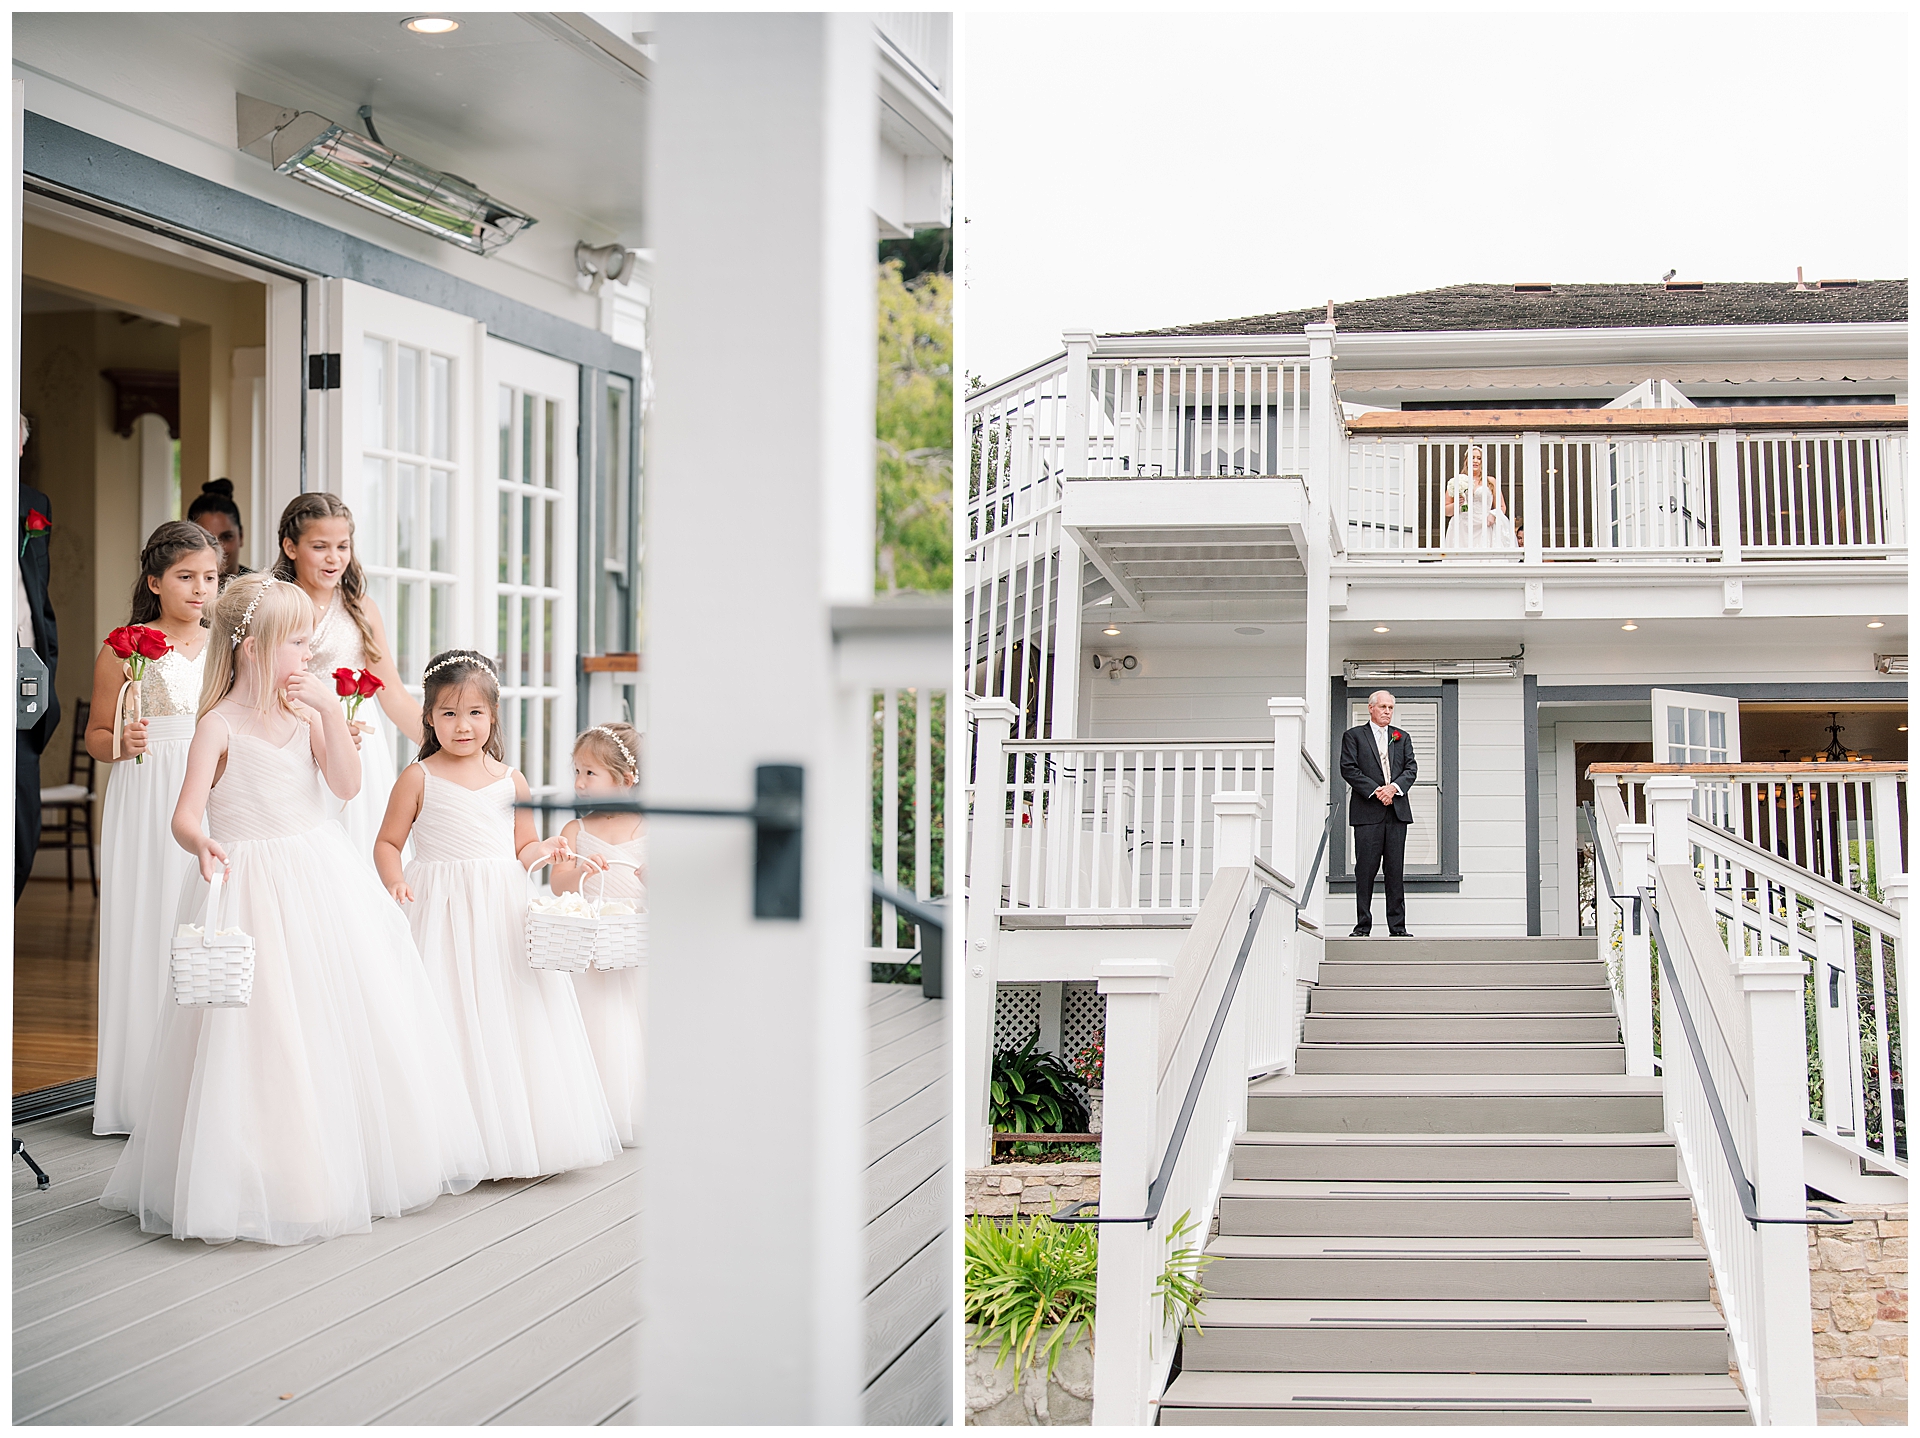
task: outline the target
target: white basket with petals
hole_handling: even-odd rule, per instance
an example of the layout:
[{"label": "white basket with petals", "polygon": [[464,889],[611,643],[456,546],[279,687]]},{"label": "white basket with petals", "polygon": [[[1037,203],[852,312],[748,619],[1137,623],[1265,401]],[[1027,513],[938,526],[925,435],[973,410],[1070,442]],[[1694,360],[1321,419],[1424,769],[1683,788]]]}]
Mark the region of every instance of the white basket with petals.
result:
[{"label": "white basket with petals", "polygon": [[[533,900],[529,908],[527,931],[529,962],[533,968],[578,973],[590,968],[609,970],[639,967],[647,957],[647,916],[628,901],[588,897],[586,886],[602,875],[589,875],[580,892]],[[622,860],[610,860],[631,867],[638,867]]]},{"label": "white basket with petals", "polygon": [[180,925],[173,940],[170,963],[174,1001],[182,1007],[241,1008],[249,1006],[255,973],[255,941],[238,928],[219,928],[218,913],[225,875],[217,872],[211,881],[203,925]]}]

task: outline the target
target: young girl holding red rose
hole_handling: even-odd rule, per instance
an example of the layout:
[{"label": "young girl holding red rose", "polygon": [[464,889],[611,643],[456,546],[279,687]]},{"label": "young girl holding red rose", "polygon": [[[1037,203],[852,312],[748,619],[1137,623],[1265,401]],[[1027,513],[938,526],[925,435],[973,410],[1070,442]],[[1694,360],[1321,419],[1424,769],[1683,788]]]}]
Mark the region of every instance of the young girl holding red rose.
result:
[{"label": "young girl holding red rose", "polygon": [[150,1048],[167,997],[167,961],[179,893],[193,867],[191,857],[172,842],[169,827],[184,775],[200,694],[208,638],[201,614],[217,595],[220,555],[215,541],[195,523],[169,522],[156,528],[142,551],[128,625],[114,631],[97,655],[86,745],[94,760],[109,766],[102,809],[96,1089],[92,1126],[96,1134],[128,1134],[147,1096],[146,1074]]}]

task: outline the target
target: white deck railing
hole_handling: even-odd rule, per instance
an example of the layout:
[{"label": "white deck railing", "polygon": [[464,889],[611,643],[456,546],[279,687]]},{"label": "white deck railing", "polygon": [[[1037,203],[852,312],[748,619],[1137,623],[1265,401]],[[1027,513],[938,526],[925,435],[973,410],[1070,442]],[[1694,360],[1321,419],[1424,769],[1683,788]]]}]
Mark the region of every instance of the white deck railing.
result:
[{"label": "white deck railing", "polygon": [[[1100,966],[1100,988],[1107,997],[1106,1082],[1093,1420],[1097,1424],[1147,1424],[1167,1379],[1178,1335],[1153,1287],[1175,1246],[1202,1249],[1229,1169],[1234,1142],[1246,1131],[1248,1078],[1292,1063],[1297,962],[1291,889],[1250,854],[1262,804],[1257,794],[1246,792],[1220,797],[1222,868],[1173,963],[1110,961]],[[1172,1238],[1183,1217],[1191,1224],[1183,1239]]]},{"label": "white deck railing", "polygon": [[[870,693],[871,730],[868,737],[868,808],[873,822],[872,869],[899,892],[929,901],[944,896],[945,864],[935,859],[936,839],[944,850],[944,816],[932,801],[935,776],[945,772],[949,713],[945,689],[888,687]],[[900,962],[921,951],[920,927],[887,902],[872,899],[869,937],[875,962]]]},{"label": "white deck railing", "polygon": [[[1569,559],[1737,561],[1744,558],[1883,557],[1904,552],[1905,432],[1750,433],[1728,430],[1703,434],[1611,436],[1501,433],[1380,439],[1357,434],[1348,438],[1345,508],[1346,548],[1352,554],[1538,563]],[[1453,525],[1444,509],[1448,484],[1465,471],[1472,446],[1483,451],[1483,472],[1497,490],[1513,534],[1502,525]]]},{"label": "white deck railing", "polygon": [[1096,356],[1089,368],[1089,477],[1152,478],[1305,474],[1308,464],[1310,422],[1309,365],[1305,356],[1283,358],[1131,359],[1112,361]]}]

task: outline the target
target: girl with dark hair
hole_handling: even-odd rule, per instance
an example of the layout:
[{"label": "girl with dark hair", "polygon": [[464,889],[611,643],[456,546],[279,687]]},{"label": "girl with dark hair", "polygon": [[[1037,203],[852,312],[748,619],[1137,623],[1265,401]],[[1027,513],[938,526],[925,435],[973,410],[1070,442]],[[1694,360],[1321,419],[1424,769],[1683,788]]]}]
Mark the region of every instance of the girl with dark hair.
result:
[{"label": "girl with dark hair", "polygon": [[128,1134],[146,1103],[148,1054],[167,998],[167,965],[179,893],[192,868],[192,859],[171,840],[170,821],[185,773],[208,647],[202,615],[219,591],[219,549],[199,524],[172,521],[157,527],[142,551],[127,623],[160,629],[171,645],[170,652],[148,662],[139,686],[139,719],[122,713],[127,684],[122,660],[104,643],[97,658],[86,745],[94,760],[109,766],[102,813],[96,1089],[92,1127],[96,1134]]},{"label": "girl with dark hair", "polygon": [[[527,781],[503,761],[499,729],[497,678],[488,659],[470,650],[437,655],[423,672],[425,735],[420,760],[399,774],[375,849],[375,863],[389,892],[405,909],[443,1020],[451,1031],[487,1150],[489,1179],[534,1176],[599,1164],[619,1155],[621,1145],[569,974],[530,967],[526,939],[530,870],[575,857],[566,838],[539,839],[530,812],[512,807],[530,796]],[[401,850],[411,839],[415,858],[403,866]]]},{"label": "girl with dark hair", "polygon": [[244,531],[239,510],[233,498],[232,480],[221,478],[203,483],[201,494],[192,501],[186,517],[208,532],[220,547],[222,558],[220,570],[222,585],[236,576],[254,572],[239,562],[240,549],[244,539]]},{"label": "girl with dark hair", "polygon": [[371,857],[394,781],[396,759],[393,735],[372,716],[383,713],[389,723],[416,746],[424,740],[420,708],[407,693],[393,659],[380,611],[368,593],[364,574],[355,553],[355,530],[351,510],[333,493],[306,493],[292,500],[282,513],[279,530],[279,556],[272,573],[299,586],[319,613],[308,670],[329,682],[337,669],[371,670],[384,686],[377,693],[378,709],[369,706],[355,725],[366,737],[360,747],[363,778],[359,794],[345,805],[340,818],[358,852]]}]

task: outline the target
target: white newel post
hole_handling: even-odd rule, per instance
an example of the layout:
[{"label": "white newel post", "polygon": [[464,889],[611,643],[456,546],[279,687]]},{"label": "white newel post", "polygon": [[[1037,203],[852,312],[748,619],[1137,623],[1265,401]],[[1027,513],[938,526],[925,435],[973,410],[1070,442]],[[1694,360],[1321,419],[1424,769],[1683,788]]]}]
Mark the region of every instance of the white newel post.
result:
[{"label": "white newel post", "polygon": [[[1733,968],[1746,1002],[1755,1123],[1751,1180],[1758,1214],[1764,1218],[1796,1219],[1807,1212],[1801,1122],[1806,1111],[1803,988],[1807,966],[1796,958],[1737,960]],[[1793,1223],[1762,1223],[1756,1231],[1760,1310],[1756,1345],[1761,1394],[1760,1420],[1770,1426],[1812,1426],[1816,1423],[1810,1289],[1805,1228]]]},{"label": "white newel post", "polygon": [[1644,785],[1650,826],[1653,830],[1654,862],[1658,865],[1692,865],[1692,851],[1687,826],[1696,785],[1692,776],[1683,774],[1653,774],[1648,776]]},{"label": "white newel post", "polygon": [[1067,356],[1067,367],[1064,381],[1066,394],[1066,420],[1064,474],[1068,479],[1088,476],[1090,384],[1090,360],[1093,344],[1092,331],[1066,331],[1063,335]]},{"label": "white newel post", "polygon": [[[1625,1018],[1623,1037],[1628,1075],[1648,1078],[1653,1075],[1652,1005],[1650,923],[1637,898],[1624,909],[1622,945],[1622,1007]],[[1653,882],[1651,863],[1654,833],[1652,824],[1621,824],[1616,832],[1620,857],[1622,894],[1635,896]]]},{"label": "white newel post", "polygon": [[[1303,688],[1309,704],[1305,722],[1305,748],[1318,757],[1329,754],[1329,703],[1319,702],[1330,697],[1330,497],[1335,487],[1347,484],[1347,476],[1334,473],[1332,427],[1343,422],[1333,383],[1334,325],[1321,323],[1305,326],[1309,346],[1310,412],[1311,427],[1305,564],[1307,584]],[[1310,902],[1307,913],[1317,926],[1324,928],[1324,898]]]},{"label": "white newel post", "polygon": [[1007,828],[1005,811],[1006,761],[1004,749],[1016,717],[1015,705],[1003,697],[969,699],[968,704],[975,721],[977,746],[970,858],[967,872],[965,956],[966,1116],[965,1163],[970,1167],[985,1167],[991,1160],[989,1092],[997,980],[998,921]]},{"label": "white newel post", "polygon": [[1739,563],[1741,556],[1741,496],[1738,472],[1739,460],[1739,446],[1735,430],[1719,430],[1716,440],[1716,474],[1721,533],[1721,559],[1723,563]]},{"label": "white newel post", "polygon": [[1212,800],[1215,818],[1214,845],[1216,875],[1229,868],[1250,868],[1257,848],[1258,822],[1265,808],[1264,798],[1255,790],[1223,790],[1216,792]]},{"label": "white newel post", "polygon": [[[1107,998],[1100,1217],[1141,1217],[1145,1212],[1158,1128],[1157,1099],[1159,1007],[1172,975],[1171,961],[1108,960],[1097,968],[1098,990]],[[1144,1223],[1108,1223],[1100,1226],[1097,1284],[1093,1423],[1111,1426],[1143,1426],[1151,1420],[1152,1341],[1161,1324],[1151,1260],[1159,1245]]]},{"label": "white newel post", "polygon": [[1522,435],[1523,475],[1522,485],[1523,564],[1536,566],[1541,560],[1544,513],[1542,494],[1543,447],[1541,434],[1530,431]]},{"label": "white newel post", "polygon": [[1268,707],[1274,734],[1274,792],[1271,863],[1276,870],[1298,888],[1305,880],[1305,865],[1311,863],[1311,852],[1303,847],[1307,819],[1302,807],[1302,759],[1308,702],[1305,698],[1275,697],[1269,700]]}]

